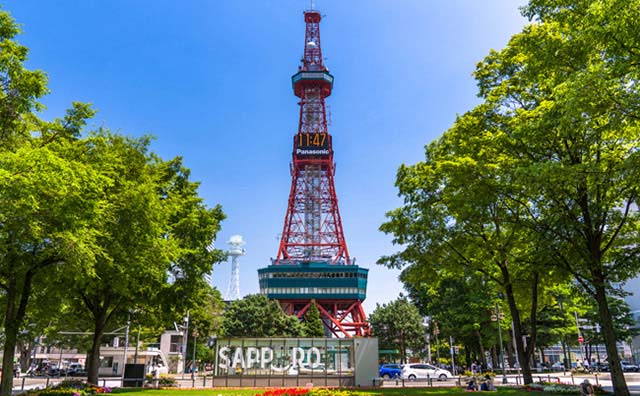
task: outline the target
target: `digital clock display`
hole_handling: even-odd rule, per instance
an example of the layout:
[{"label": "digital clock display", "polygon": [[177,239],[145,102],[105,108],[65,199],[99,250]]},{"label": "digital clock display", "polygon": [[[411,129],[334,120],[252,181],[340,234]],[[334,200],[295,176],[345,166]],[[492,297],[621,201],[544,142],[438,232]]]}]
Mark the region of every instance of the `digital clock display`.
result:
[{"label": "digital clock display", "polygon": [[327,133],[322,133],[317,132],[313,133],[299,133],[294,136],[294,152],[297,157],[328,157],[331,149],[331,136]]}]

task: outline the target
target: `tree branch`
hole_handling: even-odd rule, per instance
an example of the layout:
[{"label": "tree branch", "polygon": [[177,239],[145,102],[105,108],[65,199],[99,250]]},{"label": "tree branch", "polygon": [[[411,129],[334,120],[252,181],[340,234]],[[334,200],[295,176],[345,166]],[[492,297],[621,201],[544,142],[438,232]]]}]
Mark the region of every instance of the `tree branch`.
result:
[{"label": "tree branch", "polygon": [[635,199],[635,194],[631,194],[633,195],[628,199],[626,204],[625,209],[623,216],[618,225],[617,225],[613,234],[606,245],[601,251],[601,254],[604,254],[612,245],[626,221],[631,205]]}]

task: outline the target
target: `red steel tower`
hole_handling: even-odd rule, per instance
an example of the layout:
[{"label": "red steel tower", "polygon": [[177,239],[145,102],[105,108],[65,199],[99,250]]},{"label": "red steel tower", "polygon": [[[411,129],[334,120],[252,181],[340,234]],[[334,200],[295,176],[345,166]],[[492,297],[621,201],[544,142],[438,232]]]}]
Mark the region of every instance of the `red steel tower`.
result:
[{"label": "red steel tower", "polygon": [[328,332],[336,336],[368,335],[370,331],[361,302],[365,299],[368,270],[357,267],[349,255],[344,235],[334,183],[335,166],[333,159],[332,136],[328,133],[325,100],[332,93],[333,77],[323,63],[319,26],[322,16],[317,10],[303,12],[306,25],[303,59],[298,71],[292,78],[293,92],[300,99],[298,132],[294,135],[291,171],[292,181],[284,225],[277,256],[272,265],[259,271],[261,292],[278,300],[285,311],[302,317],[313,302],[319,310]]}]

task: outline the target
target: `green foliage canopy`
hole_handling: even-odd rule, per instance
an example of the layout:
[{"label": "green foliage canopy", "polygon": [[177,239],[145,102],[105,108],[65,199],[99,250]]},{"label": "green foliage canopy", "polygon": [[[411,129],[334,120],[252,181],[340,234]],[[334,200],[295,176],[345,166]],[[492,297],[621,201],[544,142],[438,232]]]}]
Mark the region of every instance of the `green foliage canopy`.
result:
[{"label": "green foliage canopy", "polygon": [[242,299],[231,302],[228,308],[224,311],[222,325],[222,335],[228,337],[300,337],[304,336],[304,330],[298,318],[293,315],[288,315],[282,311],[277,301],[268,299],[265,295],[256,294],[247,296]]},{"label": "green foliage canopy", "polygon": [[[598,304],[598,314],[612,369],[615,394],[628,395],[616,348],[616,337],[607,295],[613,284],[637,275],[640,268],[638,249],[640,218],[633,205],[637,204],[640,185],[640,116],[640,70],[637,66],[640,59],[640,2],[636,0],[533,0],[522,11],[534,22],[512,37],[505,49],[491,52],[477,67],[475,74],[483,103],[457,119],[453,128],[428,148],[425,162],[412,167],[401,167],[398,174],[399,193],[405,197],[405,207],[389,213],[391,219],[382,229],[396,236],[395,242],[406,246],[402,253],[383,260],[387,265],[400,266],[407,262],[420,263],[446,259],[448,263],[468,264],[469,257],[496,264],[493,268],[500,270],[503,279],[493,279],[504,286],[518,336],[517,301],[510,299],[507,288],[514,288],[514,280],[528,273],[553,284],[569,273]],[[480,242],[469,256],[467,240],[460,239],[461,234]],[[537,323],[533,305],[530,310],[530,322]],[[531,302],[537,305],[539,297],[532,295]],[[534,293],[538,286],[532,283],[529,289]]]},{"label": "green foliage canopy", "polygon": [[403,363],[407,361],[409,349],[416,353],[426,347],[426,330],[422,324],[422,318],[416,306],[405,297],[401,297],[387,304],[377,304],[369,319],[373,335],[379,339],[381,348],[390,349],[398,349]]}]

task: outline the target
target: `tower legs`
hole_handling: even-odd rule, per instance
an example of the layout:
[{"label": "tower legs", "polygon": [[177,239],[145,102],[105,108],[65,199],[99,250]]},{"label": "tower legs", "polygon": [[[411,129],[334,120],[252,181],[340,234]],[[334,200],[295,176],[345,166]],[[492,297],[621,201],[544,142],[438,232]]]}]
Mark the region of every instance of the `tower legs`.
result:
[{"label": "tower legs", "polygon": [[[338,300],[314,300],[327,330],[336,337],[341,338],[350,338],[356,336],[369,336],[371,332],[364,310],[360,301]],[[312,300],[279,300],[282,309],[288,314],[303,317],[313,302]]]}]

